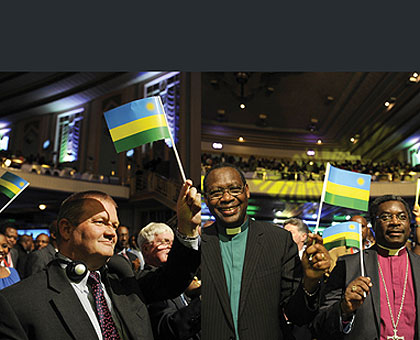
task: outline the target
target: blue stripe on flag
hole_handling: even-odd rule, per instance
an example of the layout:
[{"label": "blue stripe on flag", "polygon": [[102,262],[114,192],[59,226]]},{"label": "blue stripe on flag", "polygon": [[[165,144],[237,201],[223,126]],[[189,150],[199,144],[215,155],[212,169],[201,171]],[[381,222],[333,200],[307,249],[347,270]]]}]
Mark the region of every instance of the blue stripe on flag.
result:
[{"label": "blue stripe on flag", "polygon": [[105,112],[104,114],[108,127],[110,130],[114,128],[128,123],[139,119],[158,114],[164,114],[163,108],[160,104],[159,97],[149,97],[142,99],[133,101],[113,109]]},{"label": "blue stripe on flag", "polygon": [[349,221],[351,222],[346,222],[334,225],[324,229],[324,230],[322,234],[322,238],[325,238],[334,235],[346,232],[354,232],[359,233],[360,224],[357,222]]},{"label": "blue stripe on flag", "polygon": [[22,189],[28,182],[22,178],[16,175],[9,172],[6,172],[0,177],[4,180],[14,184],[15,185],[19,188]]},{"label": "blue stripe on flag", "polygon": [[371,177],[372,176],[368,175],[354,172],[345,170],[330,166],[330,173],[329,171],[328,181],[340,185],[347,186],[370,191]]}]

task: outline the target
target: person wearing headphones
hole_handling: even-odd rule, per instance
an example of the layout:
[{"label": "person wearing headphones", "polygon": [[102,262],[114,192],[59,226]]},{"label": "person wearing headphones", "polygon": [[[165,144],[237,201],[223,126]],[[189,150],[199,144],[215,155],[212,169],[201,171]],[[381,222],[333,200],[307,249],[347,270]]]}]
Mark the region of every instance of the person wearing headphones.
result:
[{"label": "person wearing headphones", "polygon": [[116,202],[108,195],[98,191],[90,191],[73,194],[62,203],[58,216],[57,244],[59,252],[56,260],[51,262],[46,269],[13,286],[2,290],[0,297],[0,338],[15,339],[61,339],[154,339],[146,304],[178,296],[186,289],[193,278],[200,263],[200,256],[197,228],[201,221],[201,197],[188,179],[181,188],[177,204],[178,224],[173,246],[166,264],[157,270],[139,278],[129,275],[117,275],[107,270],[106,262],[112,257],[117,239],[116,230],[119,225]]}]

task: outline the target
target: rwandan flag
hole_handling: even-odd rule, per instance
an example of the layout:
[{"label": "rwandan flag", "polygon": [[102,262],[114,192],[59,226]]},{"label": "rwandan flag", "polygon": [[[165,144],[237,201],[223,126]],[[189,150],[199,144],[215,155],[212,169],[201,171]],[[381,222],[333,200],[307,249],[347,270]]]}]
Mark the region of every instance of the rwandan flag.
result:
[{"label": "rwandan flag", "polygon": [[104,115],[117,153],[132,149],[141,145],[170,137],[163,106],[159,97],[150,97],[134,101],[105,112]]},{"label": "rwandan flag", "polygon": [[356,248],[360,249],[360,242],[361,224],[357,222],[348,222],[337,224],[324,229],[322,236],[324,245],[327,250],[340,246],[344,246]]},{"label": "rwandan flag", "polygon": [[2,193],[11,199],[15,196],[17,195],[29,185],[29,182],[28,182],[20,177],[10,172],[5,172],[0,178],[0,192]]},{"label": "rwandan flag", "polygon": [[371,176],[341,169],[331,166],[330,167],[326,187],[324,201],[325,202],[332,205],[365,211],[368,211],[370,188],[371,180]]}]

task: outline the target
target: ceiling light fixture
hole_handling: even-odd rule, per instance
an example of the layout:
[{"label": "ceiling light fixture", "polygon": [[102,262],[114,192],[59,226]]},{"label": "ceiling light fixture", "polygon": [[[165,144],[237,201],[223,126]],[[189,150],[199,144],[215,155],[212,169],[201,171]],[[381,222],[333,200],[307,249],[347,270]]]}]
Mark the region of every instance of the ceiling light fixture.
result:
[{"label": "ceiling light fixture", "polygon": [[212,145],[212,148],[216,150],[221,150],[223,148],[223,144],[221,143],[214,142]]},{"label": "ceiling light fixture", "polygon": [[315,155],[315,151],[313,149],[309,149],[308,151],[307,149],[307,155],[310,156],[314,156]]},{"label": "ceiling light fixture", "polygon": [[245,140],[243,136],[239,136],[237,140],[239,140],[237,141],[242,143],[246,141]]},{"label": "ceiling light fixture", "polygon": [[409,81],[412,83],[418,83],[420,79],[419,73],[417,72],[412,72],[414,73],[410,76]]},{"label": "ceiling light fixture", "polygon": [[317,144],[322,144],[323,143],[321,139],[318,139],[317,142]]}]

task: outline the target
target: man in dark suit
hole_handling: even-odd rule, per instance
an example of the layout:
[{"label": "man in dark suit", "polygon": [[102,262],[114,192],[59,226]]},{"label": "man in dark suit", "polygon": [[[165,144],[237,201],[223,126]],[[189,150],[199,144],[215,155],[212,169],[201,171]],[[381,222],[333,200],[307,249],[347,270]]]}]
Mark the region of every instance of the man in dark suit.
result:
[{"label": "man in dark suit", "polygon": [[285,339],[288,329],[283,313],[284,308],[287,318],[292,322],[299,325],[310,321],[318,311],[319,283],[330,264],[328,252],[322,244],[322,240],[319,235],[309,234],[309,244],[302,257],[302,264],[299,258],[296,245],[289,232],[270,223],[254,221],[246,215],[246,211],[250,194],[248,186],[241,171],[231,165],[222,164],[209,170],[204,180],[205,201],[216,221],[214,224],[202,229],[202,245],[203,253],[201,270],[202,278],[202,338],[211,340],[216,339],[264,340]]},{"label": "man in dark suit", "polygon": [[406,242],[410,234],[410,223],[411,217],[409,205],[401,197],[393,195],[385,195],[375,199],[370,206],[370,219],[376,235],[376,244],[370,248],[363,251],[365,276],[361,276],[360,253],[344,256],[339,258],[326,286],[320,313],[313,322],[313,333],[319,339],[387,339],[396,340],[419,339],[420,321],[418,315],[420,304],[420,257],[407,249]]},{"label": "man in dark suit", "polygon": [[24,278],[25,278],[44,269],[50,261],[51,262],[56,257],[56,253],[58,252],[56,239],[57,227],[57,222],[55,219],[49,226],[50,235],[49,239],[49,243],[44,248],[33,251],[28,256],[25,267],[25,273]]},{"label": "man in dark suit", "polygon": [[115,203],[111,197],[104,193],[96,191],[91,191],[74,194],[63,202],[59,210],[57,241],[60,254],[57,260],[50,263],[46,269],[1,292],[0,297],[0,338],[19,339],[153,339],[150,321],[145,304],[155,300],[161,300],[179,295],[190,283],[200,263],[200,253],[196,242],[198,237],[197,228],[201,220],[200,209],[200,196],[189,180],[182,187],[177,204],[178,234],[166,265],[156,271],[137,280],[132,276],[128,276],[123,279],[110,275],[104,265],[113,254],[116,241],[116,230],[119,224]]}]

